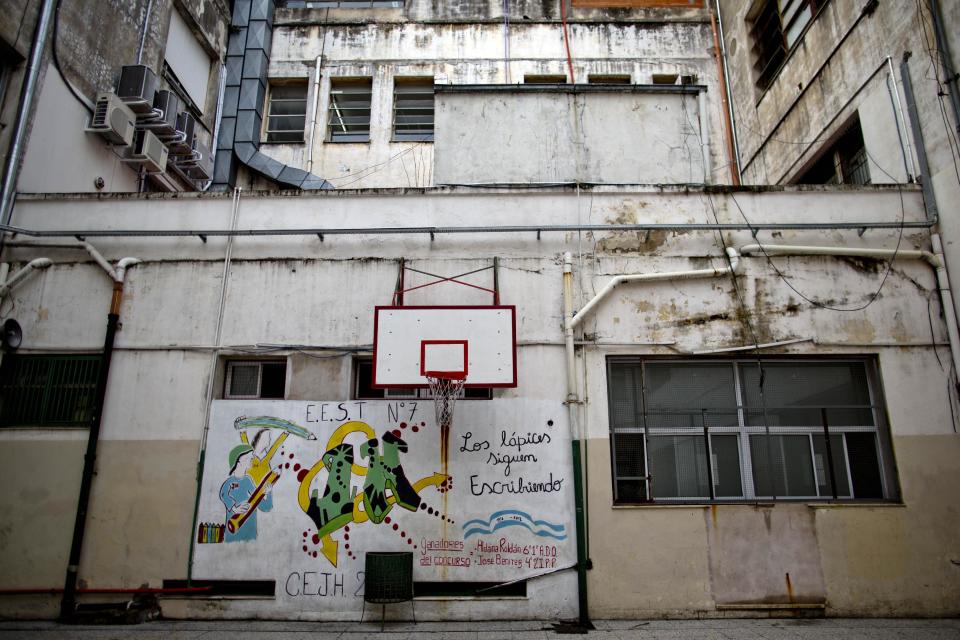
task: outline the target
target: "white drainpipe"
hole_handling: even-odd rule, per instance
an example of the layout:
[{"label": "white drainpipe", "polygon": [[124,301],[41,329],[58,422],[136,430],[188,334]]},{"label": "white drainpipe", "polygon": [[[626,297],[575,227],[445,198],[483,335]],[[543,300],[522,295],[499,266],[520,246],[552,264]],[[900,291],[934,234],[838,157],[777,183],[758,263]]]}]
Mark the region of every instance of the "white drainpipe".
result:
[{"label": "white drainpipe", "polygon": [[21,281],[35,269],[44,269],[52,266],[52,261],[47,258],[37,258],[29,262],[8,279],[5,278],[9,270],[9,265],[5,263],[0,268],[0,301],[2,301],[10,290]]},{"label": "white drainpipe", "polygon": [[740,257],[736,249],[729,246],[726,250],[730,265],[724,267],[696,270],[624,275],[614,277],[586,304],[577,312],[573,314],[572,273],[572,255],[568,251],[564,256],[564,296],[566,361],[568,390],[567,399],[568,403],[576,403],[579,399],[575,369],[574,338],[574,330],[588,315],[594,311],[598,304],[618,286],[625,283],[670,281],[720,277],[738,274],[740,265]]},{"label": "white drainpipe", "polygon": [[941,305],[944,313],[954,370],[960,372],[960,337],[951,289],[945,264],[941,239],[938,233],[931,234],[932,251],[875,249],[869,248],[848,248],[815,246],[752,244],[741,247],[739,252],[744,255],[761,253],[768,256],[777,255],[795,255],[824,256],[914,259],[924,260],[934,268],[936,275],[938,288],[941,298]]}]

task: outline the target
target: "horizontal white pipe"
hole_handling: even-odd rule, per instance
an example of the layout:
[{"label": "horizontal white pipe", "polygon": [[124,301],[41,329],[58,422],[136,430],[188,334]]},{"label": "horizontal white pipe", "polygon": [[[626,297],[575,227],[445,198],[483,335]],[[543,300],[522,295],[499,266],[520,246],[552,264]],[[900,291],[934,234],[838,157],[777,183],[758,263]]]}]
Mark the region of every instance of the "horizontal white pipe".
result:
[{"label": "horizontal white pipe", "polygon": [[934,253],[916,250],[900,250],[865,248],[837,247],[794,245],[750,244],[740,248],[741,255],[757,254],[758,253],[771,256],[776,255],[811,255],[849,257],[896,258],[907,259],[923,259],[933,265],[937,265],[938,259]]},{"label": "horizontal white pipe", "polygon": [[97,263],[109,276],[112,280],[117,281],[117,275],[114,269],[98,250],[88,242],[82,240],[81,245],[93,258]]},{"label": "horizontal white pipe", "polygon": [[624,275],[615,277],[585,305],[569,319],[571,329],[578,325],[595,309],[598,304],[618,286],[625,283],[644,282],[652,282],[693,279],[716,277],[738,272],[740,261],[736,249],[728,247],[726,251],[731,265],[724,267],[696,270]]},{"label": "horizontal white pipe", "polygon": [[697,355],[713,354],[771,348],[813,341],[813,338],[797,338],[767,343],[713,349],[692,351],[692,354]]}]

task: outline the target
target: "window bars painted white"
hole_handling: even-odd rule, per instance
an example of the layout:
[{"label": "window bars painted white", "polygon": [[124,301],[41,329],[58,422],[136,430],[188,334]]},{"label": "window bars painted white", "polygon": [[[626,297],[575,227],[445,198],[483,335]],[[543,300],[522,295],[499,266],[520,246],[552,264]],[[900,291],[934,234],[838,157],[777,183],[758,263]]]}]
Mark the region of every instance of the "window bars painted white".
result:
[{"label": "window bars painted white", "polygon": [[271,84],[265,138],[266,142],[281,142],[294,143],[303,142],[306,119],[307,93],[307,82]]},{"label": "window bars painted white", "polygon": [[398,141],[429,141],[434,139],[434,81],[433,77],[415,78],[398,78],[394,79],[393,140]]}]

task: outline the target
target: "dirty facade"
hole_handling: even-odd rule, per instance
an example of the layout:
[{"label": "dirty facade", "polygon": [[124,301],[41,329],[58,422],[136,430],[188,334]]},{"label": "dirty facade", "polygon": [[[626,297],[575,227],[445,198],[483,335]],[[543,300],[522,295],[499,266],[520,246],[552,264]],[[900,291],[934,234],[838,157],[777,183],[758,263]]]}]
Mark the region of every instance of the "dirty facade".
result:
[{"label": "dirty facade", "polygon": [[[361,613],[366,551],[413,551],[417,618],[450,619],[762,615],[951,615],[959,602],[953,551],[958,516],[949,496],[958,480],[955,383],[956,323],[927,193],[905,179],[855,188],[797,185],[744,164],[743,182],[778,186],[730,187],[735,164],[709,6],[668,2],[366,2],[155,2],[132,3],[123,55],[88,54],[97,64],[66,60],[74,41],[101,52],[64,3],[59,43],[64,71],[45,64],[24,156],[2,257],[16,281],[3,292],[1,312],[22,326],[22,345],[2,358],[2,455],[15,487],[3,496],[1,613],[21,617],[57,615],[62,597],[23,591],[61,587],[75,551],[77,603],[111,599],[95,589],[210,589],[160,595],[164,614],[171,617],[357,619]],[[471,389],[457,404],[446,460],[442,456],[434,403],[424,390],[371,387],[375,306],[396,304],[399,289],[405,305],[515,306],[516,387]],[[84,127],[89,118],[63,79],[88,98],[110,89],[121,65],[135,63],[142,36],[142,61],[192,95],[202,141],[217,152],[209,182],[139,172]],[[210,58],[206,83],[184,81],[166,32],[180,19]],[[723,14],[736,114],[755,101],[729,41],[747,18]],[[91,419],[99,430],[82,546],[74,534]],[[53,155],[46,127],[59,127],[69,144]],[[741,163],[759,148],[738,128]],[[392,476],[378,504],[374,467]],[[58,102],[77,117],[42,121]],[[796,160],[769,148],[764,166]],[[97,376],[107,369],[102,410],[97,410]],[[409,616],[402,604],[387,609],[388,616]],[[112,356],[103,359],[105,323]]]}]

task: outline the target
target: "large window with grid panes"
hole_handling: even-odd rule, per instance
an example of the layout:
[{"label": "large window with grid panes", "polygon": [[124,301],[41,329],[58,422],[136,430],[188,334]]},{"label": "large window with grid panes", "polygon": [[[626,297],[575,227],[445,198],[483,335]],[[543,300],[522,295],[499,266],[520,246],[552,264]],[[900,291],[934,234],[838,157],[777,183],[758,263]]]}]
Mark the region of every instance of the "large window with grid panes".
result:
[{"label": "large window with grid panes", "polygon": [[803,500],[896,500],[898,495],[890,442],[875,362],[871,359],[745,359],[741,360],[612,358],[608,360],[608,384],[614,499],[616,503]]}]

